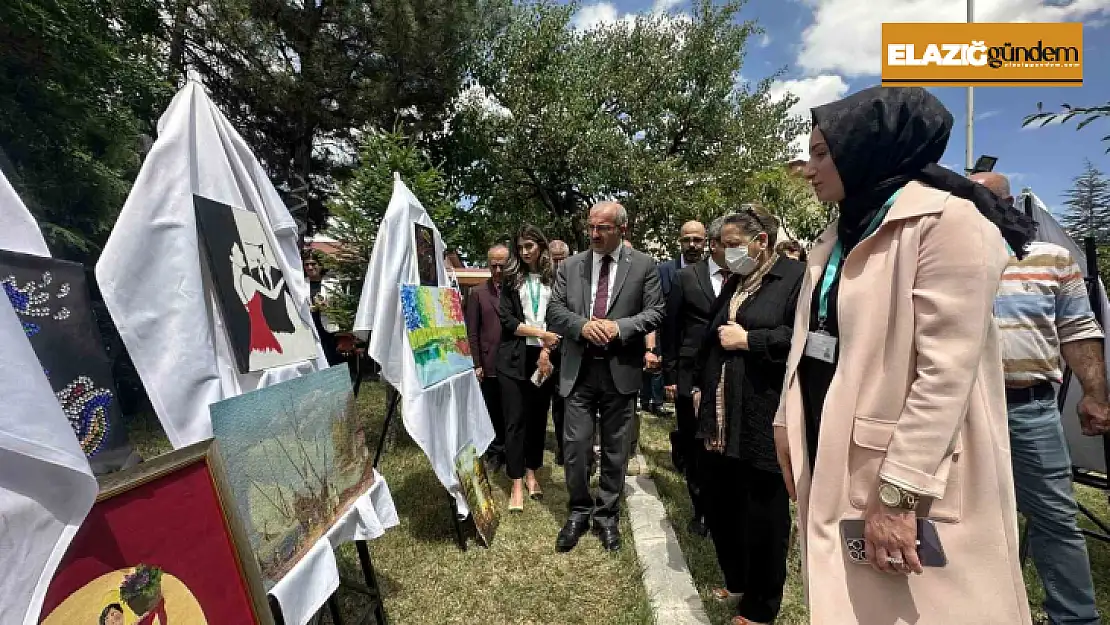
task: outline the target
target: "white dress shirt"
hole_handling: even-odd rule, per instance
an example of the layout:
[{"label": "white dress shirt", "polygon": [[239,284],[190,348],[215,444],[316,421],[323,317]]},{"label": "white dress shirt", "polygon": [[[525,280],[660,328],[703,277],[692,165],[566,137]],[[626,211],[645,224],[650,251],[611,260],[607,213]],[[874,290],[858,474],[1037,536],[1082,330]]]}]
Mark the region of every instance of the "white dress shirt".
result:
[{"label": "white dress shirt", "polygon": [[[551,291],[550,286],[542,284],[538,275],[529,273],[518,289],[518,291],[524,314],[524,324],[528,326],[541,329],[546,331],[546,312],[550,298]],[[525,343],[530,346],[542,346],[541,338],[528,336]],[[538,296],[538,303],[535,314],[533,314],[532,297],[534,291]]]},{"label": "white dress shirt", "polygon": [[[596,299],[598,281],[603,255],[596,252],[592,252],[591,285],[591,294],[590,307],[587,313],[587,317],[592,316],[593,306]],[[607,310],[613,305],[612,297],[615,281],[616,272],[620,257],[620,247],[607,254],[613,259],[609,264],[609,276],[607,298]]]},{"label": "white dress shirt", "polygon": [[710,275],[710,280],[715,296],[719,296],[725,282],[725,278],[720,273],[721,267],[717,265],[711,257],[708,260],[708,268]]}]

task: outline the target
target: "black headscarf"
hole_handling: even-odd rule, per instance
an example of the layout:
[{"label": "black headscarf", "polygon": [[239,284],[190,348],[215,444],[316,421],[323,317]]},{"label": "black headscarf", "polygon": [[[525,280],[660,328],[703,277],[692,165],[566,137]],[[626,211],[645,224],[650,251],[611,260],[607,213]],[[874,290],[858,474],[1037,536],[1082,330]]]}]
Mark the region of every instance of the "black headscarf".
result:
[{"label": "black headscarf", "polygon": [[914,180],[973,202],[981,213],[999,228],[1003,236],[1020,258],[1035,233],[1035,222],[994,195],[989,189],[937,164],[945,151],[953,124],[953,116],[935,96],[920,87],[898,88],[872,87],[835,102],[812,109],[812,122],[821,129],[844,187],[845,197],[839,204],[838,237],[849,250],[861,240],[868,225],[888,198],[907,183]]}]

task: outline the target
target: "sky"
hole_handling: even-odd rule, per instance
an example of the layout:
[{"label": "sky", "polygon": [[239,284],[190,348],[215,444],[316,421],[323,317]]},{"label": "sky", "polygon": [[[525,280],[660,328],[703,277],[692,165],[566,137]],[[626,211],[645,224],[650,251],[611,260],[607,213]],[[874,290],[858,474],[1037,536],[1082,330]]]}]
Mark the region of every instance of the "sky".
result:
[{"label": "sky", "polygon": [[[995,171],[1009,175],[1014,194],[1028,186],[1057,214],[1074,177],[1082,172],[1085,157],[1104,173],[1110,173],[1109,143],[1099,139],[1110,133],[1110,119],[1099,120],[1077,133],[1077,121],[1038,128],[1021,128],[1024,116],[1036,112],[1039,101],[1048,110],[1058,110],[1062,104],[1095,105],[1110,101],[1110,70],[1096,57],[1110,50],[1110,0],[980,0],[975,3],[975,22],[1084,22],[1085,75],[1082,88],[975,88],[974,93],[974,131],[972,144],[975,157],[985,153],[999,158]],[[879,83],[882,22],[953,22],[966,20],[966,0],[749,0],[739,15],[742,20],[756,20],[765,32],[750,41],[741,78],[752,82],[781,73],[772,89],[775,95],[788,92],[800,98],[792,112],[808,118],[810,108]],[[638,12],[667,12],[680,14],[690,10],[690,0],[583,0],[574,18],[576,27],[624,19]],[[933,88],[933,92],[944,102],[956,120],[942,164],[962,173],[965,162],[966,140],[966,88]],[[800,151],[806,143],[800,140],[796,144]]]}]

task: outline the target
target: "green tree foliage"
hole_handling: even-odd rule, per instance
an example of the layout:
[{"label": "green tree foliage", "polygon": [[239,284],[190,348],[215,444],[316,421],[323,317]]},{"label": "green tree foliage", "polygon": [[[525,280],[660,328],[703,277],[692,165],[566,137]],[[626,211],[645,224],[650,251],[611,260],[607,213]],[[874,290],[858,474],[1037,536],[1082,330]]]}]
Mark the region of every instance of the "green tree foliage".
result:
[{"label": "green tree foliage", "polygon": [[818,201],[809,184],[801,177],[791,173],[784,168],[770,168],[758,173],[753,177],[751,196],[756,199],[779,219],[783,229],[791,239],[812,242],[822,233],[831,220],[829,211],[825,205]]},{"label": "green tree foliage", "polygon": [[153,0],[7,0],[0,5],[0,165],[39,222],[54,254],[92,264],[110,231],[140,164],[142,135],[153,135],[153,124],[170,97],[170,86],[158,78],[163,74],[157,41],[159,26],[157,6]]},{"label": "green tree foliage", "polygon": [[1090,236],[1101,242],[1110,240],[1110,180],[1089,161],[1085,160],[1084,171],[1073,179],[1073,186],[1065,192],[1065,208],[1060,222],[1071,236],[1077,240]]},{"label": "green tree foliage", "polygon": [[[1043,103],[1038,102],[1037,107],[1038,112],[1027,116],[1023,121],[1023,127],[1033,124],[1037,124],[1041,127],[1053,123],[1066,123],[1076,117],[1081,118],[1076,129],[1081,130],[1098,119],[1110,117],[1110,102],[1100,106],[1084,107],[1072,106],[1068,104],[1062,104],[1063,111],[1055,113],[1043,111]],[[1110,142],[1110,135],[1105,135],[1101,140],[1105,142]],[[1105,152],[1110,153],[1110,146]]]},{"label": "green tree foliage", "polygon": [[481,228],[480,224],[462,223],[452,195],[442,174],[414,138],[397,131],[390,132],[370,131],[363,136],[359,152],[359,163],[350,178],[342,184],[331,204],[328,234],[339,242],[340,253],[325,261],[331,278],[336,278],[343,286],[342,292],[329,298],[329,316],[344,329],[351,329],[366,271],[379,227],[393,193],[395,172],[420,201],[440,230],[448,246],[455,245],[457,237],[468,228]]},{"label": "green tree foliage", "polygon": [[706,219],[747,198],[755,175],[790,158],[789,140],[801,131],[801,122],[787,117],[792,99],[773,102],[768,94],[770,78],[753,85],[739,81],[745,46],[757,26],[738,19],[742,2],[695,1],[691,19],[667,15],[641,15],[634,20],[578,32],[568,26],[575,7],[544,1],[508,8],[509,17],[486,32],[469,89],[464,95],[452,124],[449,172],[473,200],[469,215],[484,228],[477,239],[466,243],[473,254],[513,231],[521,221],[535,222],[552,238],[561,238],[584,247],[583,222],[586,208],[597,200],[613,197],[629,208],[634,244],[647,247],[673,241],[682,221],[693,218]]},{"label": "green tree foliage", "polygon": [[278,187],[289,194],[295,216],[311,225],[323,224],[327,197],[353,166],[358,130],[365,127],[392,128],[398,123],[409,133],[422,134],[442,128],[444,110],[459,89],[478,13],[479,0],[304,0],[178,0],[172,31],[184,65],[201,77],[206,88],[265,164]]}]

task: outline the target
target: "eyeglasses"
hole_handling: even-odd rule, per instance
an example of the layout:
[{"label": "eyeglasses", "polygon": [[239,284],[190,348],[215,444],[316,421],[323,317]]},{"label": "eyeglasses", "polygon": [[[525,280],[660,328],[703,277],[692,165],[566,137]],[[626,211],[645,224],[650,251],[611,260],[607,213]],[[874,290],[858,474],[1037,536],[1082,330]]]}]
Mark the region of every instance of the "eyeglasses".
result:
[{"label": "eyeglasses", "polygon": [[616,226],[604,224],[602,225],[587,225],[585,229],[586,233],[589,234],[593,233],[595,231],[601,234],[607,234],[612,232],[616,230]]}]

